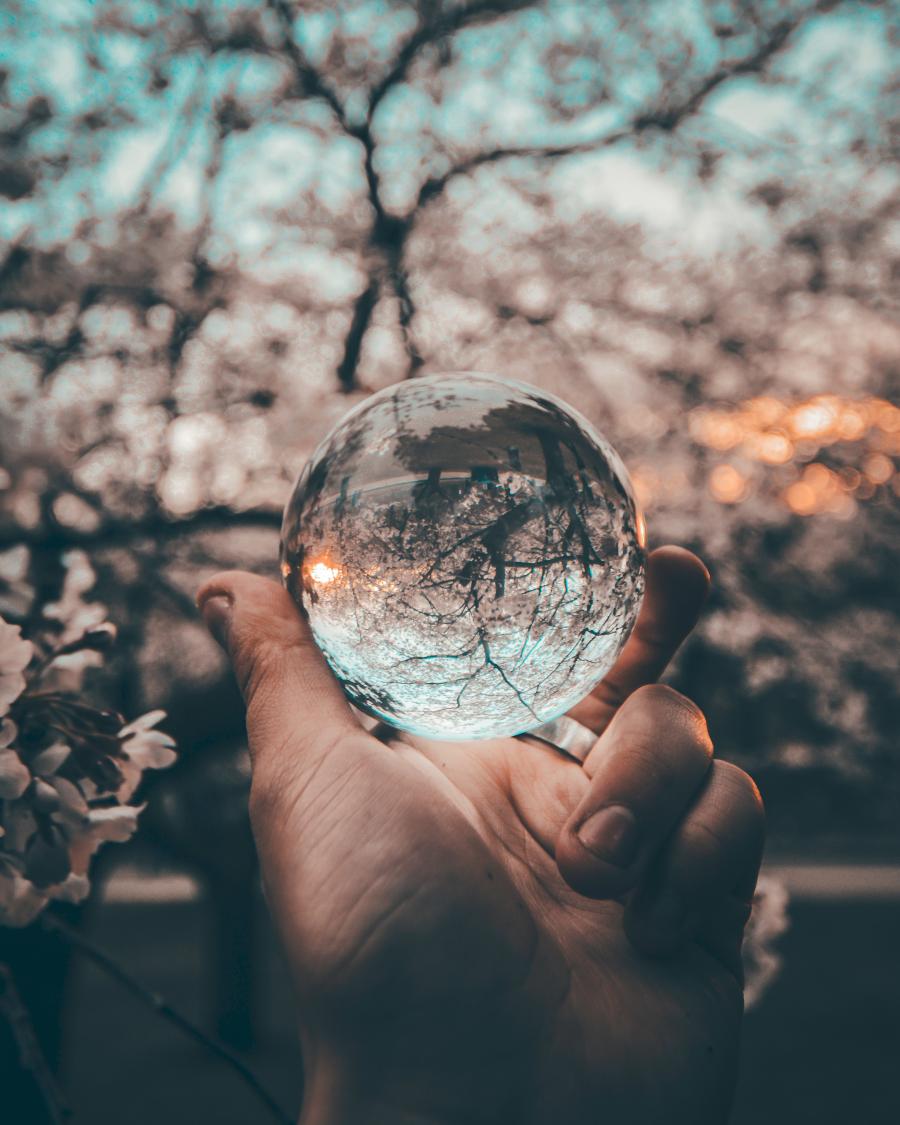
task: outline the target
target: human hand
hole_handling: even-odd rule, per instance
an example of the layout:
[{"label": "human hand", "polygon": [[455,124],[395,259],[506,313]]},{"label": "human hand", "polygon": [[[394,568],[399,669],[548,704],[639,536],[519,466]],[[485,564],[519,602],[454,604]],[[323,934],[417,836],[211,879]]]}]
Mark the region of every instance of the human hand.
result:
[{"label": "human hand", "polygon": [[746,773],[713,757],[704,717],[689,700],[655,682],[695,621],[706,595],[708,576],[699,559],[675,547],[650,555],[645,600],[635,629],[611,674],[571,714],[599,735],[583,766],[536,741],[508,738],[475,743],[438,743],[396,733],[386,745],[360,726],[290,596],[276,583],[237,571],[217,575],[197,595],[206,621],[230,655],[245,701],[253,774],[250,809],[267,897],[297,990],[306,1083],[302,1125],[449,1123],[537,1125],[717,1125],[726,1119],[733,1093],[742,1002],[739,948],[762,852],[763,816],[758,792]]}]

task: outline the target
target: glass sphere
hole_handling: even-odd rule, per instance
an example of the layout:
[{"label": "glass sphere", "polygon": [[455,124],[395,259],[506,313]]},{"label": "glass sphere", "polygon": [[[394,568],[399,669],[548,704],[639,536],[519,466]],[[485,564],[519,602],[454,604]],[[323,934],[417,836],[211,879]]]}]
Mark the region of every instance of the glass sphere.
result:
[{"label": "glass sphere", "polygon": [[428,737],[457,740],[517,734],[558,716],[584,697],[612,666],[632,628],[644,590],[643,525],[624,466],[612,447],[583,417],[554,396],[529,385],[477,373],[456,373],[409,380],[377,392],[351,411],[322,442],[301,475],[286,508],[282,527],[281,567],[286,587],[306,611],[316,641],[354,705],[394,726]]}]

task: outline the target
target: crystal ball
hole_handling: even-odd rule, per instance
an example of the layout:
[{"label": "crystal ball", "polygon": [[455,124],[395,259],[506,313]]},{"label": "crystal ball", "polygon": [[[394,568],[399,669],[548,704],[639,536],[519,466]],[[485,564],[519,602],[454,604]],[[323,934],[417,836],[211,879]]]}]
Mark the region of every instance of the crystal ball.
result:
[{"label": "crystal ball", "polygon": [[633,626],[644,587],[644,530],[627,473],[614,449],[589,422],[561,400],[536,387],[480,373],[453,373],[409,380],[375,393],[345,416],[318,447],[300,477],[284,512],[280,566],[287,589],[305,610],[316,642],[354,705],[391,725],[427,737],[452,740],[481,739],[522,733],[562,714],[587,694],[613,665]]}]

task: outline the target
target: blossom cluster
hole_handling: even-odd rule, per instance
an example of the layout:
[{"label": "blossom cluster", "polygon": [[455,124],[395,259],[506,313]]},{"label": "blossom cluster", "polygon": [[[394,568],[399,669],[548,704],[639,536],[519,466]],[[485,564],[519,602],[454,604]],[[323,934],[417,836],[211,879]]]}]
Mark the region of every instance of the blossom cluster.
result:
[{"label": "blossom cluster", "polygon": [[89,893],[89,860],[104,841],[125,841],[134,833],[142,806],[131,803],[144,770],[168,767],[175,759],[174,740],[156,728],[165,712],[152,711],[127,724],[117,713],[92,706],[79,691],[84,669],[98,663],[115,638],[115,627],[105,620],[105,606],[81,598],[94,583],[94,574],[83,554],[73,551],[66,559],[67,572],[61,600],[45,607],[43,617],[57,626],[52,644],[23,637],[20,627],[0,617],[0,925],[23,926],[33,922],[50,900],[81,901]]}]

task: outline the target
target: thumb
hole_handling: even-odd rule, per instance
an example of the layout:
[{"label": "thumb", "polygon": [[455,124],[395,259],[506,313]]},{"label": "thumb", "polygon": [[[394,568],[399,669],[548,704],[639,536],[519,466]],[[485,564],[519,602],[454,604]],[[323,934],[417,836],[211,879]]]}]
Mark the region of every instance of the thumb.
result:
[{"label": "thumb", "polygon": [[287,591],[274,582],[246,572],[228,571],[217,574],[199,589],[196,600],[208,628],[227,652],[247,708],[247,731],[256,787],[261,775],[282,781],[315,768],[324,756],[329,755],[350,736],[361,732],[341,688],[314,641],[308,624]]}]

